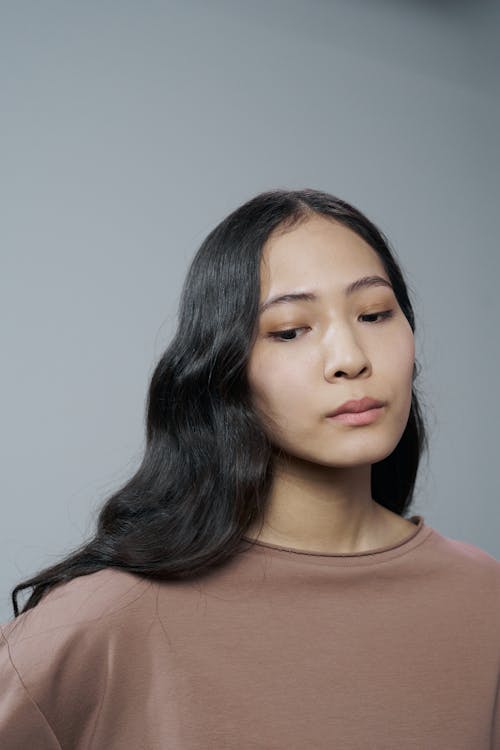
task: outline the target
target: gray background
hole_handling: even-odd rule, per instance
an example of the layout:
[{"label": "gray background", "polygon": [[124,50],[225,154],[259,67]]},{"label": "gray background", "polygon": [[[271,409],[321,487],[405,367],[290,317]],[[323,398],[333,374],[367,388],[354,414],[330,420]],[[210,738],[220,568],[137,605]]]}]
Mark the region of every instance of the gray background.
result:
[{"label": "gray background", "polygon": [[406,273],[417,315],[416,349],[423,371],[419,382],[431,434],[429,461],[423,461],[414,510],[442,534],[477,545],[499,559],[500,501],[498,475],[498,249],[497,245],[499,97],[498,93],[499,3],[390,0],[141,1],[21,2],[0,3],[1,147],[1,206],[2,430],[1,621],[11,617],[10,588],[43,566],[54,563],[91,533],[98,506],[137,468],[144,444],[143,425],[146,391],[153,368],[174,331],[179,291],[189,262],[206,234],[232,209],[262,190],[278,187],[324,189],[356,204],[386,232]]}]

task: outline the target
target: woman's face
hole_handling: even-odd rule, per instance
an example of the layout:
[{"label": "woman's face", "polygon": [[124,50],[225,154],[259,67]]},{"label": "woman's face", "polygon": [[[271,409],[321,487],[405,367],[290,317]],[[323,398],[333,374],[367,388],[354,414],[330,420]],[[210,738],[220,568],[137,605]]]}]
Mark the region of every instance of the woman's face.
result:
[{"label": "woman's face", "polygon": [[[284,234],[276,233],[268,239],[263,251],[261,266],[261,304],[279,295],[301,292],[314,292],[317,300],[284,302],[270,306],[260,315],[257,331],[248,366],[248,377],[254,405],[260,415],[264,417],[271,442],[289,454],[312,462],[335,466],[351,466],[381,461],[393,451],[404,432],[410,411],[414,352],[413,332],[390,286],[381,285],[361,288],[346,296],[345,287],[362,277],[378,275],[390,283],[378,254],[357,234],[333,220],[317,215]],[[367,395],[386,403],[378,418],[370,424],[353,426],[325,417],[347,400],[361,398]],[[295,329],[284,336],[270,335],[289,329]],[[392,318],[376,315],[391,310]]]}]

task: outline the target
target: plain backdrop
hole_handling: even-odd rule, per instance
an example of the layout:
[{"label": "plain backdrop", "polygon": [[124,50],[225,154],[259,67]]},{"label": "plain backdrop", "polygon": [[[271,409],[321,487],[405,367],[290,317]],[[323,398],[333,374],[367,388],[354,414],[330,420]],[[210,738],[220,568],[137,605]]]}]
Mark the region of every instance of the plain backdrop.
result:
[{"label": "plain backdrop", "polygon": [[419,0],[140,0],[30,1],[0,2],[1,256],[1,475],[2,479],[0,620],[11,618],[10,591],[16,583],[61,558],[91,533],[98,507],[138,466],[144,445],[144,406],[151,372],[174,332],[180,289],[189,263],[207,233],[229,212],[263,189],[311,187],[329,191],[361,208],[388,236],[405,273],[416,314],[416,354],[423,370],[418,382],[430,434],[430,455],[422,461],[413,511],[446,536],[469,542],[500,558],[499,425],[498,177],[500,11],[498,2]]}]

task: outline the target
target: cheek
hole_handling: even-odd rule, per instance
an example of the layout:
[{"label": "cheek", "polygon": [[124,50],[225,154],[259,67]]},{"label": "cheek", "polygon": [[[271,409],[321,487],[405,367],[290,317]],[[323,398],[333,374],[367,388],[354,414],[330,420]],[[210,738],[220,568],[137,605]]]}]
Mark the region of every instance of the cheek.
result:
[{"label": "cheek", "polygon": [[414,335],[407,321],[396,338],[389,339],[377,350],[377,359],[381,367],[386,371],[388,376],[396,376],[400,380],[411,380],[413,371],[415,355]]},{"label": "cheek", "polygon": [[[392,390],[394,398],[395,414],[399,411],[401,419],[406,423],[411,406],[413,379],[415,356],[414,338],[410,328],[410,335],[401,336],[397,346],[392,347],[387,354],[387,360],[384,366],[386,369],[386,375],[388,382],[392,383]],[[399,404],[398,408],[395,407]]]},{"label": "cheek", "polygon": [[304,390],[307,386],[304,377],[303,369],[289,362],[280,362],[278,357],[273,357],[272,361],[265,362],[265,358],[257,358],[249,363],[248,380],[253,402],[257,407],[267,412],[272,412],[276,414],[289,414],[291,405],[295,403],[296,408],[304,394]]},{"label": "cheek", "polygon": [[405,340],[403,341],[399,351],[400,355],[400,367],[406,374],[408,379],[411,381],[413,372],[415,357],[415,343],[413,334],[410,328],[410,335],[407,335]]}]

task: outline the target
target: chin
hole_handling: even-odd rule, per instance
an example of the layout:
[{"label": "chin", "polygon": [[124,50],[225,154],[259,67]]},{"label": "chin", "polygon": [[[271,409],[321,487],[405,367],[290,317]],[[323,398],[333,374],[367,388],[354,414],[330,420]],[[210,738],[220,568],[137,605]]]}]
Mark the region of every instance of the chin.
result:
[{"label": "chin", "polygon": [[347,447],[343,450],[338,446],[326,453],[325,450],[319,451],[316,457],[311,456],[308,460],[312,460],[327,465],[349,467],[347,466],[368,465],[380,462],[389,456],[394,450],[397,444],[394,441],[381,443],[381,441],[377,441],[377,445],[369,445],[367,440],[363,445],[358,444]]}]

